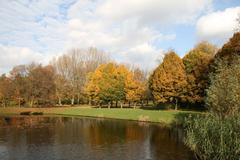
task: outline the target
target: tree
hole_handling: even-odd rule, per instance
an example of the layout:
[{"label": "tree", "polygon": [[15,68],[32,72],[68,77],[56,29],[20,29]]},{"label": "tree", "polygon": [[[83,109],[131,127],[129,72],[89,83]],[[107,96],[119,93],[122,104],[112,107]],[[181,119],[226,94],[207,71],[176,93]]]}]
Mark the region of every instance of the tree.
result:
[{"label": "tree", "polygon": [[209,67],[214,56],[217,50],[217,48],[213,45],[207,42],[202,42],[198,44],[191,51],[183,57],[183,61],[185,68],[186,73],[187,75],[187,79],[188,83],[187,88],[186,98],[188,102],[193,104],[198,103],[202,104],[205,96],[205,90],[208,86],[208,84],[209,78],[208,80],[209,72]]},{"label": "tree", "polygon": [[4,73],[1,77],[0,75],[0,100],[4,108],[5,107],[6,107],[9,102],[12,98],[13,93],[12,82],[10,78],[8,78]]},{"label": "tree", "polygon": [[140,69],[137,68],[132,71],[134,72],[129,72],[127,75],[125,83],[126,100],[128,100],[130,105],[131,102],[134,102],[134,108],[136,107],[136,103],[142,100],[143,100],[146,87],[146,80],[143,73]]},{"label": "tree", "polygon": [[207,97],[206,102],[209,109],[211,111],[219,117],[223,119],[225,117],[234,115],[239,113],[240,109],[240,53],[240,33],[235,33],[233,37],[229,40],[215,56],[214,61],[213,67],[214,69],[210,76],[211,80],[211,84],[207,92]]},{"label": "tree", "polygon": [[211,112],[215,114],[222,119],[226,117],[227,116],[232,116],[236,114],[240,113],[240,55],[237,55],[231,63],[229,66],[228,62],[221,59],[219,59],[217,64],[218,64],[215,74],[211,76],[211,85],[207,91],[207,97],[206,102],[208,107]]},{"label": "tree", "polygon": [[26,78],[28,75],[27,70],[25,65],[19,65],[19,66],[12,67],[14,68],[10,71],[10,77],[12,81],[13,89],[13,97],[15,101],[17,101],[19,107],[20,107],[22,102],[25,102],[26,98],[27,88],[27,82]]},{"label": "tree", "polygon": [[52,104],[54,99],[55,99],[55,90],[56,92],[54,81],[54,72],[53,67],[49,65],[49,66],[42,67],[41,65],[37,65],[35,64],[30,67],[29,66],[28,82],[29,86],[28,87],[28,97],[30,102],[31,108],[34,104],[41,105],[47,105]]},{"label": "tree", "polygon": [[223,58],[230,63],[234,59],[236,55],[240,55],[240,32],[236,32],[236,34],[235,32],[232,38],[231,37],[228,43],[227,41],[226,45],[225,43],[221,50],[219,50],[215,57],[215,60],[221,59]]},{"label": "tree", "polygon": [[124,77],[125,68],[121,66],[120,67],[122,68],[118,68],[118,67],[116,64],[112,63],[107,63],[109,64],[101,65],[99,68],[100,71],[102,76],[99,82],[99,90],[100,88],[99,97],[101,101],[107,102],[112,105],[112,101],[118,101],[123,99],[125,95],[124,94],[124,86],[125,82]]},{"label": "tree", "polygon": [[181,101],[185,100],[184,94],[186,93],[186,89],[185,89],[187,84],[185,71],[184,69],[184,65],[180,57],[173,51],[169,51],[165,56],[162,63],[155,69],[151,78],[150,87],[153,96],[157,103],[167,103],[174,102],[176,105],[175,104],[175,109],[177,109],[177,105],[180,100]]},{"label": "tree", "polygon": [[58,100],[58,105],[62,106],[60,105],[62,105],[62,100],[68,96],[66,95],[70,95],[68,93],[70,92],[66,80],[62,75],[58,74],[53,74],[55,75],[54,80],[54,81],[56,88],[56,96]]},{"label": "tree", "polygon": [[108,103],[109,108],[111,106],[113,101],[115,101],[117,106],[117,102],[125,99],[125,83],[128,72],[129,72],[125,66],[121,65],[117,65],[113,63],[106,63],[108,64],[103,64],[98,67],[95,71],[95,72],[89,75],[89,80],[85,87],[86,89],[87,95],[90,96],[91,100],[97,100],[101,103]]},{"label": "tree", "polygon": [[100,89],[98,85],[98,82],[101,77],[101,72],[97,71],[96,71],[92,73],[90,73],[88,74],[87,83],[86,82],[84,90],[87,96],[88,98],[89,96],[89,105],[91,105],[93,101],[94,102],[98,102],[99,100],[99,95]]},{"label": "tree", "polygon": [[74,104],[76,98],[79,105],[80,101],[80,97],[84,97],[84,87],[87,79],[87,75],[91,72],[92,72],[101,64],[106,63],[109,59],[107,54],[94,48],[90,48],[86,50],[80,49],[72,49],[70,50],[65,54],[52,61],[52,65],[54,66],[56,74],[57,81],[55,81],[55,82],[57,86],[57,91],[59,99],[59,104],[61,104],[61,100],[65,93],[67,93],[67,97],[72,100],[71,101],[71,105],[75,105]]}]

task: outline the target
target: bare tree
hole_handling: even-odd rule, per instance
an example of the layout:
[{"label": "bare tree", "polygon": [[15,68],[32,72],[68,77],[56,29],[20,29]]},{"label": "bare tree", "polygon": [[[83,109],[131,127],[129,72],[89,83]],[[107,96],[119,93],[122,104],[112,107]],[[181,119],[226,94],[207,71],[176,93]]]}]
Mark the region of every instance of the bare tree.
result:
[{"label": "bare tree", "polygon": [[87,75],[91,72],[92,72],[101,64],[105,63],[110,60],[109,59],[108,55],[102,51],[100,51],[95,48],[91,48],[87,49],[87,50],[74,48],[70,50],[65,54],[61,56],[54,60],[53,61],[52,63],[55,69],[56,74],[58,78],[56,82],[59,102],[59,104],[61,104],[61,100],[60,95],[61,97],[64,93],[63,92],[67,93],[67,97],[71,99],[71,105],[74,105],[76,99],[78,104],[80,103],[80,99],[82,95],[82,98],[84,93],[83,88],[86,82]]}]

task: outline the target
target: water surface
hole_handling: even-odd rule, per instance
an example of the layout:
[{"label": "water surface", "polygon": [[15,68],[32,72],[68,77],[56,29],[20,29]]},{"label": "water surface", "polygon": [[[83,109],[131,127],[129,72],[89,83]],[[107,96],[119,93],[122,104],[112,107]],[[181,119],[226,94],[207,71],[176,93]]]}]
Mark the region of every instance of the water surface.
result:
[{"label": "water surface", "polygon": [[189,160],[193,159],[192,153],[186,148],[182,142],[183,133],[181,129],[175,128],[174,129],[164,128],[157,124],[128,121],[99,119],[84,118],[62,117],[0,117],[0,159],[3,160],[72,160]]}]

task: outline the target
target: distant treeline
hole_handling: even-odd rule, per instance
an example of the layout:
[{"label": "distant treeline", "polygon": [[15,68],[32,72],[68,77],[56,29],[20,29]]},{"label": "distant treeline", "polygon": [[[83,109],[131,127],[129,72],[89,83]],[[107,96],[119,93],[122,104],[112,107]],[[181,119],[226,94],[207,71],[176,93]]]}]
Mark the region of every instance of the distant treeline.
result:
[{"label": "distant treeline", "polygon": [[240,44],[239,39],[240,33],[236,33],[232,39],[219,50],[213,45],[207,42],[201,42],[192,49],[181,59],[173,50],[167,52],[161,64],[151,73],[147,73],[139,68],[128,65],[118,64],[112,61],[105,53],[94,48],[90,48],[86,50],[78,49],[69,50],[66,54],[52,60],[48,65],[44,66],[40,64],[33,63],[28,65],[23,65],[15,66],[7,75],[3,74],[0,78],[0,104],[3,106],[42,106],[88,104],[101,106],[106,105],[110,107],[114,104],[119,107],[125,104],[132,106],[139,104],[143,105],[150,100],[156,105],[163,104],[174,104],[175,108],[179,106],[204,106],[207,92],[213,81],[211,77],[219,67],[220,60],[227,55],[236,51],[231,48],[235,43]]}]

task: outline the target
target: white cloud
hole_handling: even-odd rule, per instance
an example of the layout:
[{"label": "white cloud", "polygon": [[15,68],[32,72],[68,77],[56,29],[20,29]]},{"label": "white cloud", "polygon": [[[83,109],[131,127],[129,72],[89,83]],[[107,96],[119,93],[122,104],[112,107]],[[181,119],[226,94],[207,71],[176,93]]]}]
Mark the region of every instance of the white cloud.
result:
[{"label": "white cloud", "polygon": [[0,44],[0,74],[2,73],[6,73],[9,71],[15,66],[23,64],[29,64],[33,62],[38,63],[40,63],[44,65],[47,65],[51,59],[52,60],[55,56],[56,57],[61,53],[42,53],[34,51],[26,47],[25,47],[5,46]]},{"label": "white cloud", "polygon": [[223,11],[219,11],[213,12],[201,17],[197,22],[196,26],[197,32],[199,39],[209,40],[219,44],[220,45],[226,41],[229,37],[231,37],[234,32],[234,31],[236,28],[237,21],[236,20],[238,16],[239,13],[240,15],[240,7],[236,7],[234,8],[228,8]]},{"label": "white cloud", "polygon": [[181,23],[190,23],[188,22],[195,19],[201,12],[207,8],[211,8],[212,0],[183,0],[179,1],[173,0],[140,0],[142,1],[136,0],[105,0],[97,9],[97,13],[107,18],[118,21],[130,18],[136,18],[142,23],[150,23],[148,22],[164,25],[168,24]]},{"label": "white cloud", "polygon": [[45,59],[42,54],[35,52],[29,49],[30,48],[20,47],[6,46],[0,45],[0,61],[1,59],[0,68],[0,73],[6,72],[6,71],[11,69],[13,66],[21,64],[27,64],[33,62],[44,62],[45,60]]},{"label": "white cloud", "polygon": [[190,24],[203,12],[207,10],[211,6],[212,0],[181,0],[183,1],[169,0],[165,1],[161,0],[70,0],[46,0],[36,1],[20,0],[18,1],[0,1],[0,43],[1,47],[0,58],[0,62],[2,70],[7,70],[12,66],[21,63],[25,63],[37,59],[42,59],[46,63],[53,55],[57,55],[72,47],[84,48],[93,46],[111,53],[115,59],[117,57],[119,62],[126,61],[130,63],[136,63],[140,66],[149,68],[154,67],[157,58],[162,55],[162,49],[158,47],[160,42],[174,40],[176,37],[175,33],[163,34],[158,26],[167,26],[175,24]]},{"label": "white cloud", "polygon": [[144,43],[139,45],[138,45],[128,50],[121,52],[122,53],[117,56],[121,56],[119,63],[120,62],[125,62],[131,64],[133,64],[146,70],[149,70],[155,67],[159,62],[163,58],[164,54],[163,50],[155,48],[150,44],[146,43]]}]

